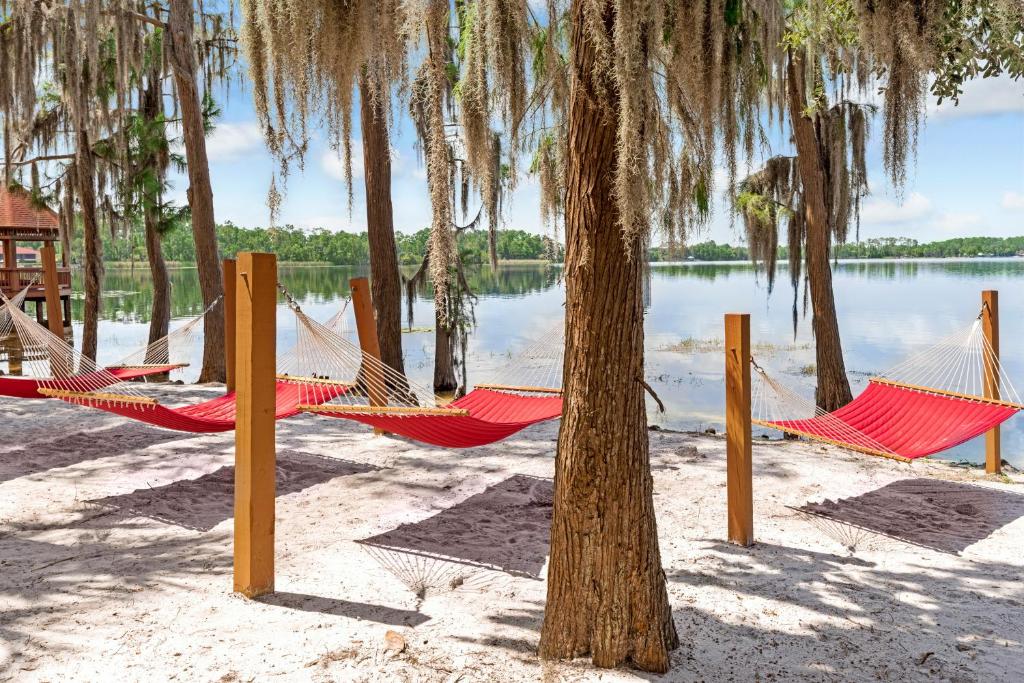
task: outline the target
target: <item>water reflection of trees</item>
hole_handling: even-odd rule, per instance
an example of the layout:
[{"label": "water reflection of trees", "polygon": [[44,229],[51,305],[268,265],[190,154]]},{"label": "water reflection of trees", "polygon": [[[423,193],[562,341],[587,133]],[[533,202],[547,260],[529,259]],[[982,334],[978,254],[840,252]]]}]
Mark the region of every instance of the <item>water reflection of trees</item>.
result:
[{"label": "water reflection of trees", "polygon": [[[558,267],[539,264],[501,266],[496,273],[487,266],[471,266],[466,269],[467,281],[476,296],[514,298],[549,289],[557,285],[561,272]],[[153,298],[152,284],[147,269],[139,267],[133,269],[107,269],[103,285],[102,317],[108,321],[145,323],[149,321]],[[349,297],[349,279],[369,275],[367,266],[335,266],[327,267],[282,265],[279,269],[279,279],[301,304],[318,304]],[[203,309],[197,273],[193,268],[171,270],[172,318],[183,318],[199,315]],[[75,320],[82,320],[85,302],[79,297],[72,299],[72,315]],[[428,284],[418,290],[419,297],[432,298],[432,291]],[[75,274],[75,292],[82,291],[80,272]],[[404,267],[403,272],[408,278],[415,269]]]},{"label": "water reflection of trees", "polygon": [[690,278],[712,281],[722,278],[728,278],[735,275],[741,275],[746,276],[755,270],[753,264],[746,262],[736,262],[732,263],[720,263],[652,264],[651,271],[652,277],[667,279]]},{"label": "water reflection of trees", "polygon": [[853,275],[873,279],[910,279],[927,274],[953,275],[959,278],[989,278],[995,276],[1019,276],[1024,274],[1024,261],[1017,259],[965,259],[963,260],[903,260],[881,261],[842,261],[837,264],[836,271],[846,275]]},{"label": "water reflection of trees", "polygon": [[[967,279],[1024,276],[1024,259],[965,259],[961,260],[911,260],[842,261],[835,265],[837,273],[858,278],[883,280],[910,279],[931,274]],[[541,264],[508,264],[493,272],[489,266],[467,266],[466,273],[468,282],[475,295],[483,297],[518,298],[558,286],[563,271],[558,266]],[[369,275],[367,266],[297,266],[281,265],[279,271],[280,280],[302,304],[324,303],[349,296],[349,278]],[[143,266],[134,269],[108,269],[104,282],[103,318],[109,321],[148,322],[152,304],[152,287],[148,271]],[[693,279],[711,281],[733,277],[750,278],[755,268],[749,263],[691,263],[653,264],[651,271],[655,279]],[[171,270],[172,294],[172,317],[183,318],[200,314],[203,308],[196,270],[189,268]],[[72,315],[77,322],[83,318],[83,302],[80,295],[72,300]],[[417,290],[418,297],[432,299],[432,290],[428,282]],[[83,292],[80,273],[75,273],[75,292]],[[415,267],[403,267],[403,273],[409,278]]]},{"label": "water reflection of trees", "polygon": [[[834,265],[834,270],[840,274],[879,280],[910,279],[929,274],[949,275],[961,278],[981,279],[1002,276],[1024,276],[1024,259],[1005,259],[917,260],[856,260],[840,261]],[[756,270],[750,262],[709,263],[689,262],[674,264],[660,263],[652,264],[651,272],[653,277],[666,279],[689,278],[712,281],[738,275],[746,277]],[[788,266],[780,261],[778,269],[785,272]]]},{"label": "water reflection of trees", "polygon": [[[496,272],[488,266],[466,266],[465,273],[467,282],[474,295],[480,297],[505,298],[518,298],[536,292],[542,292],[558,285],[562,271],[558,266],[517,264],[500,266]],[[417,289],[417,294],[422,298],[432,298],[432,287],[428,282]]]}]

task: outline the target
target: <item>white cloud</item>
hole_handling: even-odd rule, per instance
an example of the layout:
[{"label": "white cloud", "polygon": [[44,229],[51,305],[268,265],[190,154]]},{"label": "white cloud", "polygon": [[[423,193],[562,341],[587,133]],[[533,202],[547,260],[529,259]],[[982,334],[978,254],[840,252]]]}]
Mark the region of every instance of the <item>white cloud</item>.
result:
[{"label": "white cloud", "polygon": [[[738,183],[755,172],[763,168],[763,161],[742,156],[737,159],[736,172],[735,170],[737,184]],[[728,190],[729,171],[727,167],[722,165],[717,165],[713,168],[712,181],[713,186],[716,191],[724,192]]]},{"label": "white cloud", "polygon": [[[345,170],[341,150],[336,151],[329,149],[322,154],[321,161],[321,166],[325,173],[332,178],[339,181],[345,181]],[[351,153],[352,171],[352,178],[356,179],[364,177],[363,154],[362,146],[360,141],[353,141]]]},{"label": "white cloud", "polygon": [[1013,210],[1024,210],[1024,193],[1013,191],[1008,191],[1003,194],[1002,202],[1001,203],[1003,208]]},{"label": "white cloud", "polygon": [[264,142],[262,134],[256,122],[243,122],[239,123],[218,123],[206,141],[208,155],[212,163],[234,160],[258,150],[262,150]]},{"label": "white cloud", "polygon": [[943,213],[930,223],[930,227],[936,231],[950,235],[959,236],[965,236],[975,231],[982,223],[982,217],[975,213]]},{"label": "white cloud", "polygon": [[871,200],[864,205],[861,214],[863,224],[896,234],[908,235],[931,236],[938,238],[976,234],[985,226],[982,214],[966,211],[947,211],[940,207],[935,207],[930,199],[919,193],[911,193],[902,204],[886,199]]},{"label": "white cloud", "polygon": [[929,216],[932,211],[932,202],[926,197],[916,192],[910,194],[902,204],[886,199],[875,199],[867,201],[862,208],[861,213],[862,222],[869,225],[882,224],[890,225],[917,222]]},{"label": "white cloud", "polygon": [[1007,76],[1001,76],[986,79],[978,78],[966,82],[958,106],[948,100],[937,106],[935,97],[930,97],[928,108],[929,117],[936,120],[1009,113],[1024,114],[1024,80],[1015,81]]}]

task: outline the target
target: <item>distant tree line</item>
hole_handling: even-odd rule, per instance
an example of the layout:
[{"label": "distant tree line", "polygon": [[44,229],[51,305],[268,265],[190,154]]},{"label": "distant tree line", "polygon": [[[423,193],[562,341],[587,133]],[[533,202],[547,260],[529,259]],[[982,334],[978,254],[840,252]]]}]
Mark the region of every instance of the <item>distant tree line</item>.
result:
[{"label": "distant tree line", "polygon": [[[273,252],[283,262],[315,262],[336,265],[360,265],[369,263],[369,247],[367,233],[333,232],[325,229],[305,230],[289,225],[272,228],[244,228],[229,222],[217,226],[217,237],[221,257],[231,257],[241,251],[256,251]],[[551,237],[508,228],[497,232],[497,253],[500,260],[539,260],[562,261],[565,249]],[[115,262],[144,261],[146,252],[142,233],[134,231],[127,237],[104,234],[104,259]],[[190,263],[195,261],[194,241],[189,230],[177,228],[166,231],[162,238],[163,256],[170,261]],[[420,264],[425,252],[430,230],[425,228],[411,234],[396,233],[400,264]],[[487,262],[488,234],[482,231],[464,231],[459,237],[459,247],[464,264],[475,264]]]},{"label": "distant tree line", "polygon": [[[844,259],[873,258],[944,258],[988,256],[995,257],[1024,256],[1024,236],[1004,238],[994,237],[965,237],[927,243],[920,243],[914,239],[898,237],[876,238],[833,246],[833,257]],[[683,247],[672,254],[666,247],[651,247],[650,260],[654,262],[663,261],[691,260],[704,261],[750,261],[750,255],[747,246],[736,246],[708,241]],[[778,252],[779,261],[784,261],[788,256],[788,248],[780,246]]]},{"label": "distant tree line", "polygon": [[[241,251],[267,251],[276,253],[281,261],[328,263],[334,265],[363,265],[369,262],[369,247],[366,233],[333,232],[325,229],[305,230],[290,225],[277,228],[243,228],[228,222],[218,226],[217,233],[221,257],[230,257]],[[833,257],[844,259],[875,258],[943,258],[987,256],[1006,257],[1024,254],[1024,236],[1012,237],[968,237],[925,243],[910,238],[896,237],[875,238],[833,246]],[[497,251],[500,260],[542,260],[560,263],[564,258],[564,246],[550,237],[516,229],[498,230]],[[750,261],[749,248],[709,240],[679,248],[673,253],[668,248],[659,246],[650,248],[649,259],[653,262],[686,260],[707,261]],[[121,262],[146,260],[142,233],[135,231],[131,238],[104,235],[104,256],[107,261]],[[163,249],[166,260],[187,263],[194,262],[194,240],[187,229],[172,229],[163,235]],[[429,227],[410,234],[396,233],[400,264],[419,265],[426,250]],[[462,232],[459,237],[459,247],[464,264],[481,264],[487,261],[487,232],[481,230]],[[779,260],[789,257],[787,247],[779,246]]]},{"label": "distant tree line", "polygon": [[724,243],[719,244],[711,240],[676,249],[674,253],[666,247],[651,247],[650,252],[650,261],[654,262],[665,261],[676,261],[682,259],[705,261],[749,261],[749,250],[744,246],[734,246]]},{"label": "distant tree line", "polygon": [[834,249],[839,258],[895,258],[964,257],[991,256],[1001,257],[1024,255],[1024,236],[1003,238],[993,237],[972,237],[958,238],[922,244],[915,240],[906,238],[876,238],[854,243],[840,245]]},{"label": "distant tree line", "polygon": [[[564,246],[546,235],[539,235],[516,229],[497,230],[496,250],[499,260],[545,260],[559,262],[564,258]],[[488,233],[483,230],[462,231],[457,241],[463,264],[481,264],[488,260]],[[396,239],[401,263],[407,265],[420,264],[431,232],[428,227],[410,235],[396,233]]]}]

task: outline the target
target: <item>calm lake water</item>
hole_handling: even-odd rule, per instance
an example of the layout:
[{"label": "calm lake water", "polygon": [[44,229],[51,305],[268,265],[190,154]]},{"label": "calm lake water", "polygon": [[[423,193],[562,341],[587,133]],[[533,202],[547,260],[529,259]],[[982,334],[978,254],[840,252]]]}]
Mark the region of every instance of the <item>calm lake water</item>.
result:
[{"label": "calm lake water", "polygon": [[[791,294],[786,273],[781,270],[774,292],[769,296],[765,280],[748,264],[681,263],[651,265],[650,302],[646,320],[648,380],[666,404],[667,412],[661,415],[649,401],[650,421],[671,429],[722,428],[724,394],[721,349],[714,343],[722,338],[722,313],[736,311],[752,313],[752,343],[762,345],[758,361],[813,397],[813,379],[801,373],[814,359],[809,320],[801,319],[794,339]],[[970,324],[979,311],[981,289],[1001,289],[1001,351],[1007,373],[1024,390],[1024,259],[869,261],[840,262],[835,269],[836,297],[847,365],[855,395],[871,375],[884,370],[939,339]],[[565,290],[559,267],[532,265],[503,266],[496,274],[485,267],[470,272],[470,283],[478,298],[467,366],[469,382],[486,381],[500,355],[545,334],[562,315]],[[152,294],[145,265],[134,270],[109,270],[106,277],[103,317],[100,332],[100,361],[114,362],[145,343]],[[368,274],[365,267],[281,267],[280,279],[312,317],[324,321],[336,312],[348,297],[348,278]],[[428,386],[432,376],[434,332],[416,331],[403,335],[407,373],[415,380]],[[173,272],[173,328],[202,311],[195,270]],[[1004,458],[1024,466],[1024,418],[1017,418],[1004,425]],[[412,327],[421,329],[433,326],[433,304],[426,291],[414,301]],[[290,347],[296,334],[293,316],[283,304],[279,309],[279,351]],[[981,462],[984,458],[981,438],[949,452],[945,457]],[[81,301],[74,301],[75,337],[80,340]],[[192,367],[181,378],[189,381],[198,372],[199,348]]]}]

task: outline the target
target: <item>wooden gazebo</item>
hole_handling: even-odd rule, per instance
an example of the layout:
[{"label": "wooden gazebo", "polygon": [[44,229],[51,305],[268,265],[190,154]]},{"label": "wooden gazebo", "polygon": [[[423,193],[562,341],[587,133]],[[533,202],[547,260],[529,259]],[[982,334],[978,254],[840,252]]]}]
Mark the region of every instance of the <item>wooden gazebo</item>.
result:
[{"label": "wooden gazebo", "polygon": [[[3,255],[3,266],[0,270],[0,289],[10,298],[32,283],[25,302],[34,302],[36,317],[42,323],[53,318],[56,323],[49,325],[51,331],[63,333],[71,324],[70,298],[71,294],[71,272],[67,262],[68,254],[61,254],[61,267],[57,267],[54,243],[60,240],[58,215],[48,208],[36,205],[26,191],[0,187],[0,243]],[[19,262],[17,242],[29,242],[33,246],[41,244],[38,262]]]}]

